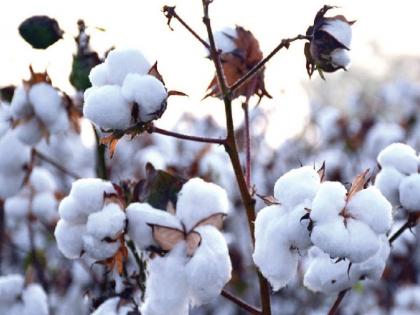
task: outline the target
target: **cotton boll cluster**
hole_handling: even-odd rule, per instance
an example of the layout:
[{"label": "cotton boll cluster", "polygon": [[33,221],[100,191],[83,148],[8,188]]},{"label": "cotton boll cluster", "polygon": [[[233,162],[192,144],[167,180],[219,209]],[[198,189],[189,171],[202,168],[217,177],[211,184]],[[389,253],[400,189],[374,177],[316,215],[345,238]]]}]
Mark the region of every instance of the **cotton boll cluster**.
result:
[{"label": "cotton boll cluster", "polygon": [[255,250],[253,255],[254,261],[262,273],[270,282],[274,290],[278,290],[288,284],[296,273],[299,256],[299,252],[306,249],[311,246],[311,243],[307,220],[302,220],[307,214],[313,199],[320,185],[320,179],[319,174],[312,168],[307,166],[301,168],[292,170],[285,174],[277,180],[274,189],[274,197],[278,200],[280,204],[266,207],[259,211],[255,223]]},{"label": "cotton boll cluster", "polygon": [[55,230],[55,236],[59,250],[69,259],[77,259],[84,253],[90,258],[96,261],[101,261],[111,257],[115,254],[120,247],[120,242],[119,238],[122,234],[125,227],[126,216],[121,206],[116,198],[116,191],[111,183],[95,178],[86,178],[74,181],[69,195],[61,201],[59,208],[60,219]]},{"label": "cotton boll cluster", "polygon": [[376,175],[375,185],[395,207],[401,206],[406,210],[410,212],[416,212],[420,211],[420,176],[419,172],[420,158],[416,154],[415,150],[406,144],[398,143],[393,143],[381,151],[378,157],[378,163],[381,168],[380,172]]},{"label": "cotton boll cluster", "polygon": [[15,195],[22,187],[25,179],[28,174],[31,157],[30,148],[19,141],[16,134],[16,131],[12,130],[7,132],[0,140],[0,152],[4,152],[0,156],[0,199],[4,199]]},{"label": "cotton boll cluster", "polygon": [[6,276],[0,277],[0,314],[17,315],[49,315],[48,307],[47,296],[41,286],[33,283],[26,286],[24,286],[24,278],[20,275],[10,275]]},{"label": "cotton boll cluster", "polygon": [[226,242],[220,231],[223,223],[223,217],[228,213],[228,201],[226,192],[220,187],[214,184],[205,182],[198,178],[193,178],[184,184],[178,195],[175,214],[156,209],[147,204],[133,203],[127,207],[128,229],[128,234],[140,250],[155,248],[170,252],[164,256],[152,259],[149,263],[149,275],[146,285],[146,299],[142,309],[142,314],[149,315],[170,313],[175,315],[188,314],[189,307],[198,306],[209,302],[219,295],[224,285],[229,281],[232,269]]},{"label": "cotton boll cluster", "polygon": [[69,118],[62,98],[58,91],[49,84],[45,82],[41,82],[33,85],[24,85],[16,88],[11,104],[11,111],[14,122],[17,136],[22,142],[31,145],[38,143],[42,138],[51,134],[66,132],[69,128]]},{"label": "cotton boll cluster", "polygon": [[161,81],[149,73],[151,66],[142,54],[135,50],[113,50],[109,54],[104,63],[93,68],[89,77],[93,86],[84,92],[85,102],[83,110],[84,116],[93,122],[99,127],[105,129],[125,129],[137,123],[147,123],[161,116],[166,107],[166,100],[168,96],[167,90]]}]

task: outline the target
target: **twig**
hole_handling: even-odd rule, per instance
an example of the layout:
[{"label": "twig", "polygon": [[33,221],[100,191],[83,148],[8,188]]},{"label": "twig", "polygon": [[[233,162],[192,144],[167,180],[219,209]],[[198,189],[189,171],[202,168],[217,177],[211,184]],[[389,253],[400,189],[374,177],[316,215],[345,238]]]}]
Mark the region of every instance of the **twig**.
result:
[{"label": "twig", "polygon": [[167,17],[168,21],[168,26],[172,29],[170,25],[172,18],[174,18],[180,22],[196,39],[208,49],[210,48],[209,44],[198,35],[175,11],[175,6],[169,6],[165,5],[162,10],[164,14]]},{"label": "twig", "polygon": [[98,133],[94,125],[92,123],[92,127],[93,129],[95,134],[96,146],[96,173],[98,177],[104,179],[108,179],[108,172],[106,164],[105,152],[106,146],[100,142],[100,138]]},{"label": "twig", "polygon": [[262,312],[253,306],[249,304],[243,300],[229,292],[224,289],[221,294],[222,296],[231,301],[235,304],[239,306],[241,308],[247,311],[251,314],[260,315],[262,314]]},{"label": "twig", "polygon": [[273,51],[267,56],[252,68],[243,76],[234,83],[230,88],[231,93],[232,93],[239,88],[247,81],[261,70],[268,61],[279,51],[283,48],[287,48],[288,49],[291,43],[298,40],[302,40],[309,39],[309,37],[305,35],[298,35],[295,37],[287,39],[283,39],[277,47],[273,49]]},{"label": "twig", "polygon": [[251,144],[250,135],[249,114],[249,106],[248,102],[244,102],[242,106],[243,108],[244,113],[245,133],[245,140],[246,160],[246,170],[245,168],[246,181],[248,188],[249,189],[251,185]]},{"label": "twig", "polygon": [[67,169],[61,165],[59,163],[48,157],[43,153],[35,149],[32,150],[33,155],[37,156],[37,157],[53,166],[62,172],[76,179],[80,179],[80,176]]},{"label": "twig", "polygon": [[337,312],[341,303],[343,300],[347,292],[351,290],[349,289],[340,291],[333,305],[330,310],[329,309],[328,315],[335,315]]},{"label": "twig", "polygon": [[220,139],[203,137],[193,136],[182,134],[170,131],[159,128],[152,125],[146,130],[150,133],[155,133],[164,135],[180,139],[198,142],[208,143],[212,143],[216,144],[223,145],[226,143],[226,139]]},{"label": "twig", "polygon": [[405,224],[398,229],[389,239],[389,243],[391,244],[407,229],[409,229],[413,227],[417,224],[418,217],[416,214],[412,213],[410,213],[408,218]]}]

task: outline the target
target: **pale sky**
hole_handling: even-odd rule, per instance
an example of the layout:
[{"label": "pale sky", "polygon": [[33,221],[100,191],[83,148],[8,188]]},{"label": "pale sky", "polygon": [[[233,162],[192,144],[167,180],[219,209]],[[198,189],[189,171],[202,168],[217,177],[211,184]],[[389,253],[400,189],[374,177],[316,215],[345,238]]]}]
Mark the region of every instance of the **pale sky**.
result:
[{"label": "pale sky", "polygon": [[[71,36],[76,34],[76,21],[82,17],[88,26],[104,27],[108,31],[104,33],[92,31],[91,35],[94,48],[103,51],[110,46],[140,48],[152,63],[157,59],[160,71],[164,77],[168,88],[182,91],[188,94],[189,98],[173,98],[169,103],[168,113],[159,121],[159,125],[170,128],[175,122],[178,115],[184,111],[192,111],[199,116],[211,113],[222,123],[224,116],[222,104],[216,100],[200,101],[213,73],[212,63],[204,59],[205,49],[175,21],[173,21],[174,33],[169,30],[161,10],[163,4],[176,5],[178,13],[205,38],[205,30],[201,21],[202,9],[200,0],[120,0],[116,1],[82,0],[65,1],[61,0],[2,0],[3,4],[0,13],[0,32],[2,45],[0,63],[0,85],[17,84],[27,76],[29,64],[33,63],[37,70],[48,69],[54,85],[71,92],[71,87],[68,81],[71,58],[74,46]],[[332,1],[327,4],[341,6],[336,12],[358,21],[353,27],[352,64],[369,72],[380,74],[386,70],[381,56],[410,55],[420,55],[420,43],[418,32],[420,28],[420,1],[373,1],[353,0],[349,1]],[[312,22],[316,12],[326,2],[315,0],[280,1],[276,0],[215,0],[210,9],[214,30],[228,26],[240,25],[252,31],[259,41],[262,51],[266,54],[279,43],[280,39],[303,33]],[[273,123],[270,132],[270,141],[275,145],[300,130],[308,110],[308,98],[301,82],[308,82],[304,65],[303,43],[295,43],[286,51],[282,51],[268,64],[266,72],[267,87],[275,99],[264,101],[261,105],[268,109],[274,109],[272,116]],[[35,51],[19,37],[17,27],[27,17],[37,14],[45,14],[57,19],[61,27],[68,35],[46,51]],[[237,122],[241,120],[239,103],[236,108]],[[330,75],[327,80],[335,80]]]}]

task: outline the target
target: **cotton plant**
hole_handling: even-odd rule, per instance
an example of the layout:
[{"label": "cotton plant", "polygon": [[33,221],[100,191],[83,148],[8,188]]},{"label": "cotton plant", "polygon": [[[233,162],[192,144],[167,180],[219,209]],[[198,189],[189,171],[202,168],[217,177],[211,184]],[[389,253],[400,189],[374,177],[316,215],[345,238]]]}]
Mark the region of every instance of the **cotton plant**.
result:
[{"label": "cotton plant", "polygon": [[132,203],[127,208],[128,234],[139,249],[166,254],[154,257],[148,263],[148,277],[146,283],[145,301],[141,308],[142,314],[149,315],[170,313],[176,315],[188,314],[190,308],[208,303],[220,294],[223,287],[230,279],[232,267],[226,242],[221,232],[224,217],[228,212],[228,200],[226,192],[220,187],[214,184],[205,182],[198,178],[193,178],[184,184],[178,195],[176,210],[166,211],[156,209],[145,203]]},{"label": "cotton plant", "polygon": [[395,208],[402,207],[409,213],[418,213],[420,210],[420,175],[419,173],[420,157],[413,148],[408,145],[401,143],[393,143],[381,151],[377,159],[380,169],[376,177],[375,185],[391,203]]},{"label": "cotton plant", "polygon": [[0,277],[0,313],[10,315],[49,315],[47,295],[39,284],[33,283],[25,285],[25,279],[20,274],[13,274]]},{"label": "cotton plant", "polygon": [[126,224],[126,217],[121,199],[113,185],[109,182],[94,178],[84,178],[74,182],[70,191],[69,195],[62,200],[59,206],[59,211],[60,219],[57,224],[54,235],[59,249],[64,256],[70,259],[77,259],[84,255],[95,261],[110,263],[113,268],[115,263],[120,272],[122,267],[117,261],[112,259],[123,250],[122,255],[124,252],[123,232]]}]

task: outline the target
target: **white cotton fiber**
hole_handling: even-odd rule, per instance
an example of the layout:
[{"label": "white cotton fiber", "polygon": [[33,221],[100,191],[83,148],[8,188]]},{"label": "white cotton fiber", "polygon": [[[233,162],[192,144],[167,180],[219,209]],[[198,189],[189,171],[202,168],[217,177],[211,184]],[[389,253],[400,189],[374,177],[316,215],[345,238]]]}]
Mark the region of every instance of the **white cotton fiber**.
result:
[{"label": "white cotton fiber", "polygon": [[347,229],[349,233],[350,237],[350,242],[348,248],[348,252],[347,257],[351,261],[356,263],[364,261],[373,256],[380,248],[380,244],[378,236],[364,223],[357,220],[351,219],[347,219]]},{"label": "white cotton fiber", "polygon": [[68,196],[61,200],[61,201],[59,205],[58,211],[61,218],[69,223],[80,224],[86,223],[87,218],[87,214],[81,211],[82,207],[82,205],[78,202],[71,196]]},{"label": "white cotton fiber", "polygon": [[255,224],[254,223],[255,229],[255,236],[256,240],[258,240],[263,238],[266,236],[264,236],[267,230],[268,225],[274,220],[275,220],[286,214],[286,210],[283,206],[279,205],[272,205],[262,208],[257,214]]},{"label": "white cotton fiber", "polygon": [[108,68],[109,75],[108,79],[110,84],[114,84],[121,85],[126,77],[129,73],[147,74],[151,66],[142,53],[137,50],[132,49],[128,49],[124,50],[117,49],[111,51],[108,55],[105,62]]},{"label": "white cotton fiber", "polygon": [[133,73],[132,74],[128,74],[124,80],[122,87],[122,94],[128,102],[135,102],[139,107],[140,121],[145,122],[153,120],[164,107],[164,103],[168,96],[165,86],[156,77],[149,75],[141,75]]},{"label": "white cotton fiber", "polygon": [[301,250],[306,249],[311,246],[312,242],[310,238],[308,227],[310,221],[307,219],[302,220],[302,217],[308,213],[304,205],[299,205],[293,209],[288,215],[287,228],[287,233],[289,241],[292,246]]},{"label": "white cotton fiber", "polygon": [[227,214],[229,205],[227,194],[225,190],[216,184],[206,182],[199,178],[193,178],[184,184],[178,195],[178,199],[176,207],[177,210],[176,215],[183,223],[187,231],[189,231],[201,221],[216,213],[220,213]]},{"label": "white cotton fiber", "polygon": [[24,280],[23,276],[16,274],[11,274],[13,275],[1,276],[0,279],[0,303],[8,303],[10,304],[14,302],[14,301],[22,292],[24,284]]},{"label": "white cotton fiber", "polygon": [[212,226],[203,226],[196,229],[202,239],[200,245],[190,260],[186,265],[185,271],[187,276],[190,290],[190,303],[193,307],[209,303],[219,295],[226,283],[230,280],[232,267],[226,242],[222,234],[217,229]]},{"label": "white cotton fiber", "polygon": [[235,40],[238,35],[236,29],[232,27],[226,27],[222,29],[222,30],[214,32],[214,38],[217,49],[222,51],[224,53],[228,53],[234,51],[236,48]]},{"label": "white cotton fiber", "polygon": [[84,116],[100,127],[106,129],[124,129],[129,127],[131,123],[131,106],[124,98],[121,92],[121,88],[119,86],[111,85],[104,85],[106,86],[91,88],[85,96],[85,103],[83,109]]},{"label": "white cotton fiber", "polygon": [[407,210],[413,212],[420,211],[420,173],[416,173],[409,176],[402,180],[399,189],[399,193],[401,205]]},{"label": "white cotton fiber", "polygon": [[350,48],[350,45],[352,37],[352,32],[350,24],[344,21],[335,18],[335,19],[330,20],[321,27],[321,31],[322,30],[328,33],[347,48]]},{"label": "white cotton fiber", "polygon": [[91,258],[95,260],[101,261],[113,256],[117,251],[120,245],[119,241],[112,242],[108,242],[97,239],[91,235],[85,234],[87,235],[83,235],[83,247],[87,255]]},{"label": "white cotton fiber", "polygon": [[125,224],[126,217],[124,211],[120,207],[120,206],[114,203],[112,203],[105,206],[101,211],[93,213],[88,216],[87,225],[87,232],[91,235],[97,239],[102,240],[107,237],[113,239],[114,239],[123,231]]},{"label": "white cotton fiber", "polygon": [[375,179],[375,185],[388,200],[391,204],[395,206],[400,204],[399,187],[401,181],[405,176],[394,168],[392,167],[383,167],[377,175]]},{"label": "white cotton fiber", "polygon": [[14,174],[6,174],[0,173],[0,199],[5,199],[13,196],[19,192],[22,188],[26,173],[22,171],[16,171],[16,173]]},{"label": "white cotton fiber", "polygon": [[63,108],[59,113],[56,119],[51,123],[47,125],[48,129],[50,133],[57,133],[64,132],[68,130],[70,126],[70,122],[67,111]]},{"label": "white cotton fiber", "polygon": [[371,186],[356,193],[349,201],[346,208],[348,212],[352,217],[365,223],[375,232],[378,234],[384,234],[390,230],[392,223],[392,206],[381,193],[378,188]]},{"label": "white cotton fiber", "polygon": [[75,259],[80,258],[83,251],[83,235],[86,233],[86,229],[85,225],[77,224],[71,224],[61,219],[57,224],[54,232],[55,238],[57,242],[57,246],[63,255],[70,259]]},{"label": "white cotton fiber", "polygon": [[315,222],[326,222],[332,220],[336,220],[340,212],[344,209],[347,191],[341,183],[337,182],[323,182],[320,187],[312,203],[312,207],[310,217]]},{"label": "white cotton fiber", "polygon": [[27,121],[23,121],[16,126],[15,129],[16,135],[19,140],[28,145],[33,145],[39,142],[41,139],[43,135],[43,131],[42,126],[39,120],[34,116]]},{"label": "white cotton fiber", "polygon": [[156,257],[148,263],[148,267],[149,275],[146,282],[145,302],[141,307],[141,314],[146,315],[162,315],[166,314],[177,315],[188,315],[188,300],[189,288],[187,280],[187,276],[185,271],[186,257],[186,252],[184,244],[179,244],[167,255],[163,257]]},{"label": "white cotton fiber", "polygon": [[0,102],[0,137],[1,137],[10,129],[12,121],[12,116],[10,106],[6,105],[5,105]]},{"label": "white cotton fiber", "polygon": [[29,163],[31,154],[30,147],[24,145],[18,140],[14,131],[8,131],[0,140],[0,152],[7,152],[7,154],[0,154],[0,172],[12,175],[16,175],[16,173],[23,172],[23,167]]},{"label": "white cotton fiber", "polygon": [[152,229],[148,224],[155,224],[163,226],[170,227],[182,230],[182,225],[177,217],[165,211],[153,208],[148,203],[132,203],[127,207],[126,212],[128,223],[128,234],[130,237],[140,249],[145,249],[152,245],[157,245],[153,238]]},{"label": "white cotton fiber", "polygon": [[51,124],[57,119],[58,115],[63,108],[61,97],[56,89],[49,84],[42,82],[43,83],[38,83],[32,86],[28,93],[29,100],[33,107],[36,115],[43,122],[47,125]]},{"label": "white cotton fiber", "polygon": [[297,169],[293,169],[279,178],[275,184],[274,189],[274,195],[279,202],[290,209],[302,203],[306,200],[312,200],[315,196],[320,184],[320,179],[318,174],[311,166],[305,166]]},{"label": "white cotton fiber", "polygon": [[33,114],[33,108],[29,102],[28,97],[28,95],[26,90],[23,86],[19,86],[15,89],[14,94],[10,105],[11,107],[11,113],[12,111],[13,118],[18,119],[24,118],[29,116]]},{"label": "white cotton fiber", "polygon": [[35,215],[43,221],[49,223],[54,221],[58,217],[57,208],[58,204],[57,200],[52,192],[43,192],[35,195],[32,201],[32,210]]},{"label": "white cotton fiber", "polygon": [[29,181],[31,185],[35,190],[37,192],[51,192],[55,190],[56,188],[55,180],[49,171],[43,168],[39,167],[35,167],[32,171],[30,177],[29,176]]},{"label": "white cotton fiber", "polygon": [[28,214],[30,206],[30,202],[28,198],[22,197],[19,193],[19,195],[11,197],[6,199],[4,205],[4,210],[7,218],[12,218],[15,220],[20,220],[22,219]]},{"label": "white cotton fiber", "polygon": [[334,66],[339,67],[343,67],[347,69],[349,66],[351,62],[350,56],[347,50],[339,48],[333,51],[330,56],[331,56],[331,61]]},{"label": "white cotton fiber", "polygon": [[314,245],[318,247],[335,259],[337,257],[341,258],[348,255],[350,239],[350,235],[344,224],[344,221],[342,217],[337,217],[337,219],[329,221],[325,223],[315,224],[312,231],[311,235],[311,239]]},{"label": "white cotton fiber", "polygon": [[106,85],[110,83],[109,76],[110,76],[107,64],[103,63],[98,65],[91,69],[89,76],[89,79],[91,83],[94,87]]},{"label": "white cotton fiber", "polygon": [[47,295],[39,284],[32,283],[27,286],[22,295],[22,299],[25,307],[25,310],[22,315],[49,315],[48,306]]},{"label": "white cotton fiber", "polygon": [[387,167],[392,167],[396,169],[400,172],[407,175],[413,173],[417,172],[418,168],[418,161],[415,150],[409,146],[405,144],[401,143],[393,143],[381,151],[378,156],[377,160],[382,168]]}]

